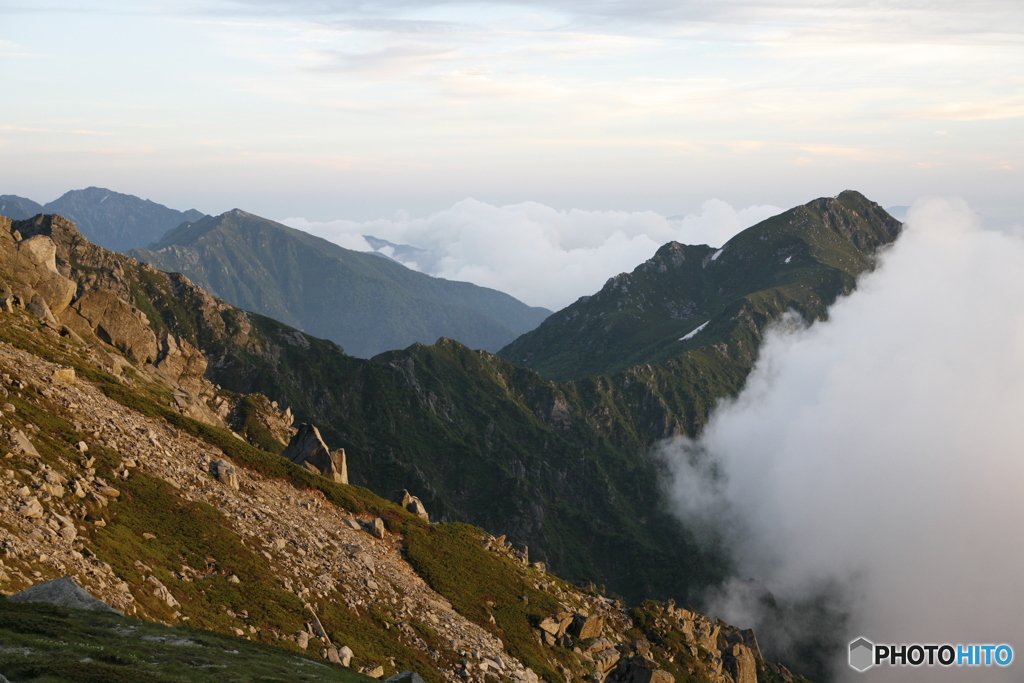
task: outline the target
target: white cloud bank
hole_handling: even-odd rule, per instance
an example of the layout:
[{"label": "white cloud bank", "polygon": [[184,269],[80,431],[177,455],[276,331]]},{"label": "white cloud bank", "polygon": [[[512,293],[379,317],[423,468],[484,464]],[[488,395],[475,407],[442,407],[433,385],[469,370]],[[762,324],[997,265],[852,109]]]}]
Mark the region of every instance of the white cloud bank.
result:
[{"label": "white cloud bank", "polygon": [[[935,200],[917,204],[909,213],[906,231],[873,274],[863,277],[857,291],[834,306],[828,322],[776,331],[768,336],[746,388],[738,398],[720,405],[698,443],[664,444],[676,475],[672,487],[682,515],[714,525],[733,543],[741,579],[755,577],[783,600],[801,600],[830,583],[838,587],[850,611],[835,662],[839,680],[861,680],[845,661],[845,644],[861,635],[876,643],[1010,643],[1016,659],[1009,669],[941,667],[917,671],[869,670],[871,680],[1019,680],[1024,663],[1024,533],[1020,532],[1024,514],[1024,241],[1016,236],[982,229],[964,202]],[[758,626],[762,617],[736,588],[751,585],[735,582],[713,607],[718,615],[741,626]],[[696,452],[708,459],[691,464],[683,454]],[[723,476],[713,485],[708,477],[715,467]]]},{"label": "white cloud bank", "polygon": [[329,240],[346,248],[370,252],[372,248],[361,235],[371,235],[394,243],[411,245],[423,250],[415,256],[396,254],[396,258],[412,268],[439,277],[473,283],[503,291],[531,305],[558,310],[584,295],[595,294],[609,277],[630,270],[651,257],[659,247],[668,241],[719,246],[743,229],[782,211],[774,206],[753,206],[737,211],[721,200],[706,201],[699,214],[669,218],[653,212],[561,211],[532,201],[499,207],[468,198],[443,211],[424,218],[383,219],[365,222],[339,220],[320,224],[293,217],[283,223]]}]

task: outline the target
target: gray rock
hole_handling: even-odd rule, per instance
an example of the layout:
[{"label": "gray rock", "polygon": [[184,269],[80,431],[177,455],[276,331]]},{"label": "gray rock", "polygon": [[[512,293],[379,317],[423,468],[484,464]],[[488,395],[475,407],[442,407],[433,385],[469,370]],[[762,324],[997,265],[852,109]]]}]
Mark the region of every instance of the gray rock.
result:
[{"label": "gray rock", "polygon": [[346,645],[338,649],[338,654],[340,659],[340,663],[345,667],[349,667],[354,656],[354,652]]},{"label": "gray rock", "polygon": [[70,577],[63,577],[38,584],[18,593],[8,596],[8,601],[15,602],[41,602],[71,608],[111,612],[123,616],[123,613],[111,607],[102,601],[95,598],[82,588]]},{"label": "gray rock", "polygon": [[339,483],[348,484],[347,457],[344,448],[330,451],[323,440],[316,426],[309,424],[302,424],[296,434],[292,438],[286,449],[282,452],[282,456],[294,463]]},{"label": "gray rock", "polygon": [[424,683],[423,678],[418,673],[411,671],[404,671],[386,679],[385,683]]},{"label": "gray rock", "polygon": [[220,459],[211,461],[210,466],[210,471],[213,476],[230,488],[237,490],[239,489],[239,478],[236,468],[225,460]]},{"label": "gray rock", "polygon": [[373,519],[369,531],[372,535],[379,539],[383,539],[385,536],[385,526],[382,519],[378,517]]}]

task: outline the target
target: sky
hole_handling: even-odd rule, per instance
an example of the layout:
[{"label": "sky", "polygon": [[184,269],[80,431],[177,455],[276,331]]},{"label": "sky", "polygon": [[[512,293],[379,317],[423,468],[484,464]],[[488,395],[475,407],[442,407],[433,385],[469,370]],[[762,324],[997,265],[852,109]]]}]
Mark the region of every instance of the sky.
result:
[{"label": "sky", "polygon": [[[935,199],[918,202],[909,213],[904,234],[882,257],[878,269],[860,279],[857,290],[831,307],[828,320],[807,326],[790,319],[767,335],[755,367],[739,396],[721,402],[697,442],[675,439],[659,447],[675,473],[670,488],[682,518],[725,539],[734,552],[737,579],[711,598],[709,612],[741,627],[752,628],[777,657],[790,644],[831,631],[840,648],[834,661],[838,681],[1021,681],[1020,655],[1024,650],[1024,585],[1020,580],[1024,541],[1016,522],[1024,517],[1024,464],[1020,447],[1024,436],[1024,278],[1024,240],[1021,235],[987,229],[962,200]],[[1012,667],[987,669],[869,670],[861,675],[846,665],[846,645],[860,636],[874,643],[1009,643],[1016,653]],[[752,584],[768,588],[783,606],[828,605],[825,614],[843,619],[777,621],[756,599]]]},{"label": "sky", "polygon": [[1024,215],[1020,193],[1024,135],[1024,10],[1018,0],[874,0],[870,1],[636,0],[470,2],[315,0],[95,0],[0,0],[0,70],[5,88],[0,127],[0,191],[47,202],[68,190],[95,185],[213,214],[238,207],[274,219],[296,218],[315,222],[423,219],[470,199],[499,207],[536,202],[557,211],[655,212],[663,216],[698,214],[714,198],[735,207],[788,207],[855,188],[885,206],[910,204],[921,195],[958,195],[967,199],[987,221],[1006,223]]}]

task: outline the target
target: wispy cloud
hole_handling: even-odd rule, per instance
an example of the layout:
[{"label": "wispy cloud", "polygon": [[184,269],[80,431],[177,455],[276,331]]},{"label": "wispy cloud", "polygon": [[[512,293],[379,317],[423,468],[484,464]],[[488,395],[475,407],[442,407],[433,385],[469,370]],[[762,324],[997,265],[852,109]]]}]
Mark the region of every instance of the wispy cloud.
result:
[{"label": "wispy cloud", "polygon": [[20,132],[51,134],[97,135],[106,136],[113,135],[112,132],[81,129],[60,129],[17,126],[6,124],[0,124],[0,130]]}]

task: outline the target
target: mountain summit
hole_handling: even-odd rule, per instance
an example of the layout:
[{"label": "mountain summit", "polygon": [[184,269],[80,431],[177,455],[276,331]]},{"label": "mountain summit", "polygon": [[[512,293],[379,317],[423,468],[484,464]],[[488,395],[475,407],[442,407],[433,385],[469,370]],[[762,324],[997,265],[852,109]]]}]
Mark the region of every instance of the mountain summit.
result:
[{"label": "mountain summit", "polygon": [[763,327],[787,310],[797,311],[807,320],[821,319],[838,294],[852,292],[858,274],[873,267],[876,250],[896,238],[902,225],[879,206],[856,191],[846,191],[834,198],[821,198],[768,219],[734,236],[721,249],[671,242],[660,248],[654,257],[631,272],[615,276],[595,295],[579,299],[500,351],[500,355],[517,364],[534,369],[546,377],[561,380],[619,372],[627,368],[666,361],[700,349],[726,344],[731,358],[749,366],[753,362]]},{"label": "mountain summit", "polygon": [[231,304],[269,316],[315,335],[340,343],[351,355],[366,357],[419,342],[431,343],[441,337],[451,337],[471,347],[495,351],[541,322],[551,311],[530,307],[506,294],[468,283],[450,281],[419,273],[378,255],[347,250],[325,240],[237,209],[177,227],[150,249],[132,250],[132,255],[165,271],[180,272]]},{"label": "mountain summit", "polygon": [[70,191],[43,207],[45,213],[60,214],[76,222],[80,231],[94,243],[114,251],[125,252],[132,248],[145,246],[157,240],[168,231],[187,221],[197,221],[205,215],[196,210],[178,211],[152,201],[98,187],[89,187],[81,190]]}]

